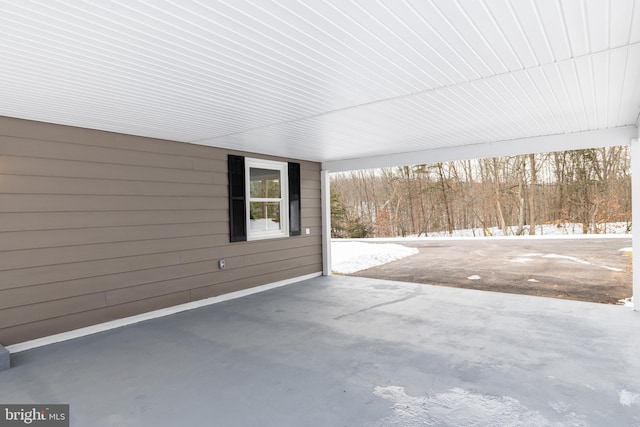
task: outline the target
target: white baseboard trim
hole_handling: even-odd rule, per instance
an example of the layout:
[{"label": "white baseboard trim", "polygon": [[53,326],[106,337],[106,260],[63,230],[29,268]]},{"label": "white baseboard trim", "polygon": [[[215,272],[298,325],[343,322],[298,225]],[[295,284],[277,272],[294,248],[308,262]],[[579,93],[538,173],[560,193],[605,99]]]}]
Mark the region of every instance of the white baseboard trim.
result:
[{"label": "white baseboard trim", "polygon": [[310,274],[267,284],[229,293],[214,297],[182,304],[132,316],[61,333],[15,344],[5,347],[10,353],[16,353],[89,335],[137,323],[186,311],[242,297],[306,280],[321,276],[323,272],[319,272]]}]

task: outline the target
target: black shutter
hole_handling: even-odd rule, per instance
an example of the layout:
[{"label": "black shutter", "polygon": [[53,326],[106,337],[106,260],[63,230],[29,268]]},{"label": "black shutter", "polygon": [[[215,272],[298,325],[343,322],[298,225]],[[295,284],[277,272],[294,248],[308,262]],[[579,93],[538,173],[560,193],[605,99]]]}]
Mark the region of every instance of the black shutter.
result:
[{"label": "black shutter", "polygon": [[230,242],[247,241],[246,222],[245,183],[245,166],[244,157],[240,156],[228,155],[228,162],[229,199],[229,207],[230,213],[229,217],[230,223]]},{"label": "black shutter", "polygon": [[301,201],[300,178],[300,163],[288,163],[288,173],[289,195],[289,218],[290,236],[297,236],[301,235]]}]

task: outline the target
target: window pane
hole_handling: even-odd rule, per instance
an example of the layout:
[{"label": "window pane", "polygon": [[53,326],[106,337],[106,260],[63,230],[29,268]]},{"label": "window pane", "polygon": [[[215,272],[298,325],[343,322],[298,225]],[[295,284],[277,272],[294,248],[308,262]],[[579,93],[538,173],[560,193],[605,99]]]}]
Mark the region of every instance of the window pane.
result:
[{"label": "window pane", "polygon": [[280,190],[280,171],[278,170],[255,168],[250,168],[250,198],[280,198],[281,191]]},{"label": "window pane", "polygon": [[263,231],[280,230],[280,202],[250,202],[250,229],[254,231]]}]

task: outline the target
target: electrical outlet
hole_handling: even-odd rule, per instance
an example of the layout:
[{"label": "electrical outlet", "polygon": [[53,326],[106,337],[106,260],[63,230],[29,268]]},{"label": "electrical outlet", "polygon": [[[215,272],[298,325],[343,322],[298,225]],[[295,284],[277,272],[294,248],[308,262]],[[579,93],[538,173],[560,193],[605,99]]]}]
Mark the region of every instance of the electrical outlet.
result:
[{"label": "electrical outlet", "polygon": [[218,261],[219,269],[224,269],[225,267],[225,261],[226,260],[222,259]]},{"label": "electrical outlet", "polygon": [[306,235],[310,235],[310,230],[309,228],[305,228],[305,233]]}]

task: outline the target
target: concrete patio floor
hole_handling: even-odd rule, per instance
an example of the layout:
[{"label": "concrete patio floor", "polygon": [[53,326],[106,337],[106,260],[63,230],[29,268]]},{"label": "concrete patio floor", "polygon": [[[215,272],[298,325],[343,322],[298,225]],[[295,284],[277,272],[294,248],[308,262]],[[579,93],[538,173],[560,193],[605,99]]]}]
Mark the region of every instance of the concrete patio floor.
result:
[{"label": "concrete patio floor", "polygon": [[334,276],[319,278],[123,328],[12,355],[12,369],[0,373],[0,403],[70,403],[72,426],[571,426],[640,426],[640,314],[626,307],[359,278]]}]

